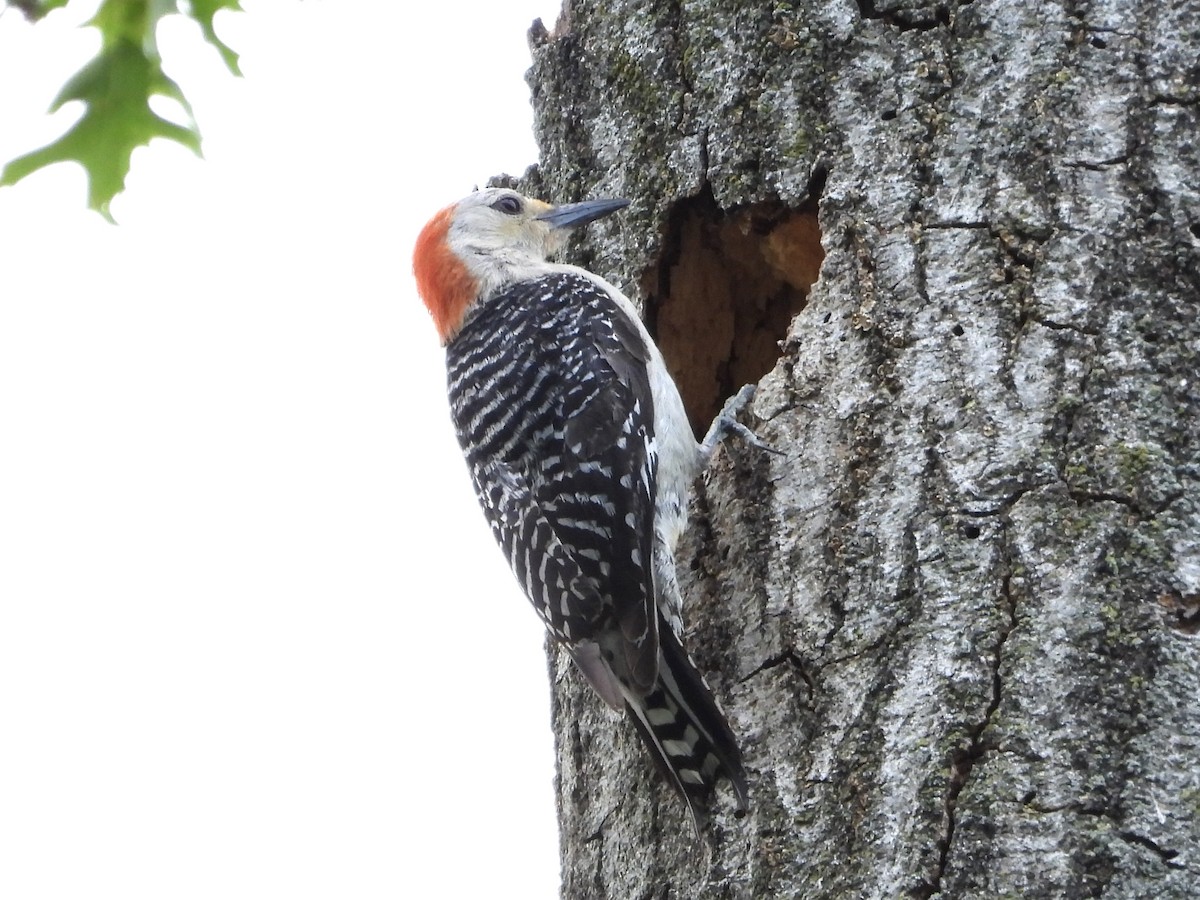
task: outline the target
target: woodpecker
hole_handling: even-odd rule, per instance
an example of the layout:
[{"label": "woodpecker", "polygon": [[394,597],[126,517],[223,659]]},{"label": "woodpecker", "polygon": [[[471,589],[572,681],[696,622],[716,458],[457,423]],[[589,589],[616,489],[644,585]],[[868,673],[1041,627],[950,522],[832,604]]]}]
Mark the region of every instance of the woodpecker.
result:
[{"label": "woodpecker", "polygon": [[675,569],[675,547],[686,523],[688,491],[724,431],[748,432],[733,416],[749,397],[748,387],[728,406],[701,444],[694,439],[678,389],[631,301],[606,280],[581,268],[549,261],[571,230],[629,205],[627,200],[604,199],[554,206],[503,188],[475,192],[435,214],[416,239],[413,268],[418,289],[445,347],[451,415],[483,513],[523,590],[555,640],[564,646],[590,685],[609,706],[627,713],[662,773],[685,801],[698,833],[704,820],[704,806],[721,776],[731,781],[741,813],[748,807],[746,776],[734,733],[683,645],[682,602]]}]

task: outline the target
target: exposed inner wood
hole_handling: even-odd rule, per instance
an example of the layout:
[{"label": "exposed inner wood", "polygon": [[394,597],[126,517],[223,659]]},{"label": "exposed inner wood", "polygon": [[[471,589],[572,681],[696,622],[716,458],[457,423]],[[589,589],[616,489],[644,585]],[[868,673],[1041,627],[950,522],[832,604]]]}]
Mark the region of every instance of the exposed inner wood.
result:
[{"label": "exposed inner wood", "polygon": [[693,429],[701,435],[726,398],[744,384],[756,382],[772,369],[780,355],[779,342],[785,338],[791,319],[804,307],[824,256],[814,202],[793,210],[780,203],[761,203],[729,211],[721,210],[709,192],[679,202],[670,217],[663,261],[646,272],[643,282],[650,326],[681,392]]}]

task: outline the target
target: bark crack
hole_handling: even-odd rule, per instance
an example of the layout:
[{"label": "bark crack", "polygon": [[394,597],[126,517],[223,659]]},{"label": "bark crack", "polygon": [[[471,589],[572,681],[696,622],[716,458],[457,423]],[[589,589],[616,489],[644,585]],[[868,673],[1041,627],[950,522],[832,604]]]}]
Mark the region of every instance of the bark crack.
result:
[{"label": "bark crack", "polygon": [[924,228],[930,230],[951,230],[955,229],[972,230],[989,230],[994,226],[990,221],[977,221],[952,219],[947,220],[928,222],[923,225]]},{"label": "bark crack", "polygon": [[1150,99],[1151,105],[1162,105],[1195,106],[1200,105],[1200,98],[1180,96],[1158,93],[1153,93]]},{"label": "bark crack", "polygon": [[822,664],[822,668],[836,665],[855,660],[874,653],[889,644],[896,637],[891,632],[871,641],[859,649],[852,652],[831,657]]},{"label": "bark crack", "polygon": [[1184,496],[1184,492],[1180,490],[1173,492],[1158,503],[1148,507],[1132,496],[1113,492],[1088,490],[1073,487],[1069,482],[1065,482],[1071,499],[1078,504],[1112,502],[1128,508],[1141,520],[1151,521],[1164,512],[1172,505]]},{"label": "bark crack", "polygon": [[1110,166],[1127,164],[1131,157],[1129,153],[1124,153],[1107,159],[1101,160],[1068,160],[1063,163],[1067,168],[1079,168],[1091,171],[1103,172],[1107,170]]},{"label": "bark crack", "polygon": [[940,3],[927,7],[921,7],[914,9],[901,7],[897,9],[880,11],[877,7],[876,0],[856,0],[863,19],[880,21],[900,31],[925,31],[948,26],[951,20],[951,11],[948,4]]},{"label": "bark crack", "polygon": [[1118,831],[1118,836],[1124,841],[1150,850],[1169,868],[1179,870],[1187,870],[1186,866],[1174,860],[1180,855],[1178,851],[1162,847],[1155,841],[1147,836],[1131,831]]},{"label": "bark crack", "polygon": [[1032,313],[1026,315],[1026,320],[1055,331],[1070,331],[1089,336],[1096,336],[1100,334],[1099,328],[1058,322]]},{"label": "bark crack", "polygon": [[1000,706],[1004,693],[1003,663],[1005,646],[1017,623],[1017,601],[1011,585],[1012,557],[1013,552],[1009,535],[1010,525],[1006,514],[1001,520],[1001,554],[1003,570],[1000,599],[1004,619],[1001,623],[989,665],[992,681],[990,698],[983,716],[969,731],[966,745],[951,755],[949,780],[943,802],[943,834],[939,842],[939,857],[934,871],[927,880],[911,892],[911,896],[925,900],[942,892],[942,881],[949,864],[957,821],[957,803],[976,766],[990,749],[984,736]]},{"label": "bark crack", "polygon": [[[1116,813],[1102,804],[1097,806],[1086,800],[1055,804],[1039,804],[1030,797],[1024,800],[1022,805],[1040,815],[1064,812],[1113,820],[1117,818]],[[1189,866],[1176,860],[1180,855],[1179,851],[1165,847],[1148,836],[1129,829],[1115,830],[1116,836],[1127,843],[1146,848],[1156,855],[1167,868],[1184,871],[1190,870]]]},{"label": "bark crack", "polygon": [[784,666],[790,667],[796,672],[806,685],[810,701],[813,696],[815,689],[814,682],[803,661],[794,648],[788,648],[783,652],[767,658],[746,675],[739,679],[739,683],[744,683],[764,672]]}]

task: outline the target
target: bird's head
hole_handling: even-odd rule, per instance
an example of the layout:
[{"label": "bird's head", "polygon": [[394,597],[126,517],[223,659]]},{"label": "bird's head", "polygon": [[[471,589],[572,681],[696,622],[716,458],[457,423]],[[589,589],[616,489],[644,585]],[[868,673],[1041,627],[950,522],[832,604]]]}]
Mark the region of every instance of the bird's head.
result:
[{"label": "bird's head", "polygon": [[562,246],[568,231],[629,205],[627,200],[604,199],[554,206],[507,189],[490,189],[476,192],[438,212],[423,228],[414,247],[413,269],[419,293],[432,316],[443,344],[448,343],[458,332],[473,305],[511,283],[538,277],[545,272],[546,260]]}]

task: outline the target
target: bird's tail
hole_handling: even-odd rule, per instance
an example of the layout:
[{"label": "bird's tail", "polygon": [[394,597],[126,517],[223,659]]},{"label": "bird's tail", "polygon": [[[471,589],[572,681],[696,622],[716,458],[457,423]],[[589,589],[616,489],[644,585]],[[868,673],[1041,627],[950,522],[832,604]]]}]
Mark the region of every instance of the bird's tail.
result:
[{"label": "bird's tail", "polygon": [[640,736],[651,752],[658,769],[686,802],[698,832],[705,820],[705,806],[719,778],[729,778],[737,798],[739,811],[744,812],[748,805],[746,774],[734,735],[724,715],[718,707],[712,693],[667,623],[660,622],[660,654],[658,680],[652,691],[643,697],[627,697],[627,708]]}]

